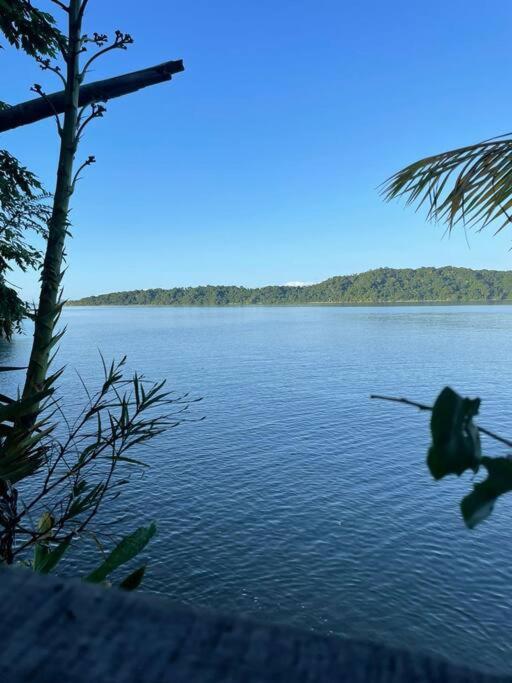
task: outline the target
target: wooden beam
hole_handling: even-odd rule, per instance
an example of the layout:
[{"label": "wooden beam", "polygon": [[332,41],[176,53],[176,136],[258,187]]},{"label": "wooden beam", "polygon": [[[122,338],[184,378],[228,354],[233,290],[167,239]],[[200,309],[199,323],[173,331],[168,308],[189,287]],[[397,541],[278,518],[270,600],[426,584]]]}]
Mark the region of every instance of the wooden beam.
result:
[{"label": "wooden beam", "polygon": [[[174,74],[184,71],[184,66],[181,60],[165,62],[161,64],[141,70],[115,77],[95,82],[82,86],[80,92],[80,107],[95,102],[104,102],[171,79]],[[0,111],[0,133],[41,120],[64,111],[64,90],[49,95],[45,98],[41,97],[27,101]]]}]

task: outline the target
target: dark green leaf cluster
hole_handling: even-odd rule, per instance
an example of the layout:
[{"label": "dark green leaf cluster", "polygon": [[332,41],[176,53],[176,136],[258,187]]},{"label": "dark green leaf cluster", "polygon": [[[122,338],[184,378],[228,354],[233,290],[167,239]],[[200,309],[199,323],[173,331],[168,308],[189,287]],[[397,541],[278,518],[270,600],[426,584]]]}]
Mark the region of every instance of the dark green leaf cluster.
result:
[{"label": "dark green leaf cluster", "polygon": [[46,237],[47,226],[50,216],[50,210],[45,200],[49,197],[43,191],[38,179],[5,150],[0,150],[0,335],[9,339],[14,330],[19,330],[22,320],[29,315],[28,307],[15,290],[6,284],[6,273],[15,265],[24,271],[30,268],[38,268],[42,259],[42,253],[27,241],[29,233]]},{"label": "dark green leaf cluster", "polygon": [[267,305],[348,304],[434,303],[512,302],[512,271],[475,270],[451,267],[427,268],[403,269],[382,268],[354,275],[333,277],[320,283],[307,286],[271,286],[253,289],[233,286],[207,286],[182,288],[138,290],[91,296],[70,303],[76,305],[155,305],[188,306]]},{"label": "dark green leaf cluster", "polygon": [[512,490],[512,460],[508,457],[490,457],[482,455],[479,433],[479,429],[472,420],[478,413],[481,400],[464,398],[447,386],[439,395],[432,409],[431,424],[432,444],[427,455],[427,463],[433,478],[440,479],[451,474],[459,476],[469,469],[476,475],[482,467],[487,470],[487,477],[481,482],[474,484],[472,491],[461,500],[461,509],[464,520],[468,527],[472,528],[489,516],[498,497]]},{"label": "dark green leaf cluster", "polygon": [[476,474],[481,460],[481,449],[479,432],[472,420],[478,413],[480,403],[479,399],[462,398],[447,386],[437,398],[432,410],[431,422],[432,444],[428,453],[427,462],[432,476],[436,479],[440,479],[448,474],[455,474],[460,475],[468,469],[472,469]]},{"label": "dark green leaf cluster", "polygon": [[22,332],[22,321],[30,315],[27,304],[20,298],[16,290],[8,286],[0,277],[0,338],[4,338],[10,340],[14,332]]},{"label": "dark green leaf cluster", "polygon": [[0,150],[0,205],[4,211],[13,210],[19,201],[26,198],[33,199],[42,192],[42,187],[36,176],[21,165],[17,159],[4,150]]},{"label": "dark green leaf cluster", "polygon": [[31,56],[44,55],[54,56],[63,37],[56,27],[54,18],[49,14],[34,7],[29,0],[0,0],[0,30],[5,36],[9,43],[15,47],[24,51]]}]

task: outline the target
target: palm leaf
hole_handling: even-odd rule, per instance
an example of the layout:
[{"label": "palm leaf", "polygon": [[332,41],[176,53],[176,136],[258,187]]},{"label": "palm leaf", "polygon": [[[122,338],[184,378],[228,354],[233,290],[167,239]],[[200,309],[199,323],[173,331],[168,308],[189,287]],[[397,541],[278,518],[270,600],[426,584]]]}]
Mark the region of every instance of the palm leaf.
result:
[{"label": "palm leaf", "polygon": [[431,156],[416,162],[397,172],[384,183],[382,192],[387,200],[404,197],[407,205],[415,204],[418,209],[426,204],[428,219],[447,224],[449,231],[460,222],[469,227],[479,226],[480,230],[493,222],[497,225],[496,233],[512,221],[512,138],[501,137]]}]

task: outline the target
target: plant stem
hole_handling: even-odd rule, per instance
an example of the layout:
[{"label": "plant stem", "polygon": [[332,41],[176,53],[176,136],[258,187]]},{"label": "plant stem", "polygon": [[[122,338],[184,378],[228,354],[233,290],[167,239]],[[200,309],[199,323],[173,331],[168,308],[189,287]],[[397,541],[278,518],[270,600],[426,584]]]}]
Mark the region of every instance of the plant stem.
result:
[{"label": "plant stem", "polygon": [[79,104],[80,80],[79,58],[81,47],[80,43],[81,29],[80,0],[70,0],[69,9],[69,44],[67,54],[67,67],[64,121],[62,128],[59,161],[52,213],[49,225],[48,238],[42,274],[39,304],[36,316],[33,343],[23,394],[24,398],[31,396],[42,387],[46,378],[54,330],[55,321],[58,311],[58,299],[61,280],[65,241],[67,231],[69,204],[72,190],[73,167],[77,145],[77,137],[76,133]]},{"label": "plant stem", "polygon": [[[415,407],[422,411],[432,411],[432,406],[420,403],[404,398],[392,397],[372,394],[369,399],[374,399],[400,403],[414,407]],[[477,426],[479,432],[507,446],[512,448],[512,441],[500,436],[485,428]]]},{"label": "plant stem", "polygon": [[[66,55],[66,77],[64,123],[59,132],[61,138],[59,160],[52,212],[48,227],[48,237],[42,274],[39,304],[36,314],[32,348],[23,391],[23,398],[28,398],[39,392],[44,385],[47,375],[55,324],[59,310],[58,302],[65,242],[67,232],[69,203],[72,192],[73,166],[77,145],[77,125],[80,85],[80,72],[79,57],[81,49],[81,27],[80,0],[70,0],[69,6],[68,49]],[[0,508],[2,512],[0,536],[0,561],[12,565],[17,515],[17,490],[2,481],[0,485]],[[19,419],[8,441],[16,440],[23,431],[32,429],[36,421],[38,407],[34,406],[32,414]]]}]

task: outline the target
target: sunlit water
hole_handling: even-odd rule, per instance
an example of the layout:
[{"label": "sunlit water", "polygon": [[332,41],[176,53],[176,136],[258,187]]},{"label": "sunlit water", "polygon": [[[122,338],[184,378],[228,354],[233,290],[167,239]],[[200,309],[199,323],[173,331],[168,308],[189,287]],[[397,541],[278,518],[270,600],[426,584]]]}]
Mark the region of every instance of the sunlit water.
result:
[{"label": "sunlit water", "polygon": [[[102,372],[98,348],[107,359],[127,353],[130,365],[154,379],[167,378],[171,387],[204,399],[192,408],[189,416],[206,419],[181,425],[139,453],[152,465],[144,478],[133,481],[121,502],[102,516],[116,532],[156,519],[159,535],[148,548],[150,567],[144,587],[183,602],[360,639],[370,639],[436,653],[481,668],[510,671],[512,608],[512,496],[499,502],[490,520],[471,532],[463,527],[457,503],[471,485],[470,477],[435,484],[427,473],[428,416],[405,406],[369,401],[370,392],[401,395],[429,403],[446,383],[465,394],[483,397],[481,424],[504,433],[511,422],[512,348],[512,307],[471,307],[123,308],[66,309],[63,318],[68,327],[58,359],[68,367],[62,382],[70,413],[85,400],[75,368],[91,388],[98,387]],[[30,336],[0,346],[0,363],[14,365],[26,363]],[[1,375],[2,393],[14,389],[15,376]],[[76,550],[74,562],[82,567],[94,561]],[[489,444],[489,453],[500,453],[499,445]]]}]

